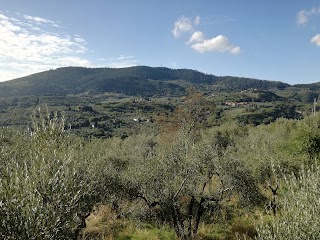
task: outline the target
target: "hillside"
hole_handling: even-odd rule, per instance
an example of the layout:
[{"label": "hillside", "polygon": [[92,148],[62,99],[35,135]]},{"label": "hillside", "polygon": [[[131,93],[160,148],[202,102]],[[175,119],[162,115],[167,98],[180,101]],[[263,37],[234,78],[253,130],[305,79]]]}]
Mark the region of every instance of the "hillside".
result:
[{"label": "hillside", "polygon": [[109,92],[122,93],[127,95],[152,96],[156,95],[165,96],[180,96],[185,94],[186,88],[193,86],[200,88],[204,88],[214,91],[226,91],[228,92],[245,90],[251,88],[262,90],[279,89],[283,89],[290,86],[284,83],[246,78],[232,77],[221,77],[187,69],[172,69],[161,67],[156,67],[139,66],[119,69],[109,68],[93,68],[69,67],[46,71],[6,82],[0,83],[0,96],[4,97],[38,95],[63,95],[85,93],[100,93]]},{"label": "hillside", "polygon": [[0,83],[0,126],[25,128],[31,125],[33,110],[39,106],[47,106],[52,115],[54,111],[64,115],[66,124],[72,128],[72,132],[84,136],[106,137],[113,136],[125,137],[142,132],[157,132],[157,126],[156,121],[166,115],[170,115],[176,107],[183,103],[190,87],[196,88],[215,109],[211,114],[208,126],[218,125],[231,120],[244,125],[249,124],[254,125],[267,124],[279,118],[298,119],[310,114],[313,108],[314,99],[319,97],[318,84],[290,85],[285,83],[247,78],[225,76],[221,77],[187,69],[174,69],[140,66],[119,69],[107,68],[92,68],[70,67],[47,71],[6,82]]}]

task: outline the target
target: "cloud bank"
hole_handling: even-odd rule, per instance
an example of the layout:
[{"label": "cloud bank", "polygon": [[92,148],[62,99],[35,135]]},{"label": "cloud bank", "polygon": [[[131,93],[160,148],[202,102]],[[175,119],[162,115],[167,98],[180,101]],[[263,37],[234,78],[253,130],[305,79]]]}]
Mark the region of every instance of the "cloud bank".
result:
[{"label": "cloud bank", "polygon": [[183,34],[187,34],[187,33],[191,34],[187,43],[191,48],[197,52],[201,53],[210,52],[226,52],[232,54],[238,54],[242,51],[239,46],[235,46],[230,43],[229,39],[225,36],[219,35],[210,39],[206,38],[204,33],[200,31],[195,31],[195,27],[200,24],[200,17],[198,16],[193,20],[189,18],[182,16],[175,22],[173,31],[172,32],[175,38],[179,38]]},{"label": "cloud bank", "polygon": [[86,46],[87,42],[78,35],[71,35],[59,32],[60,24],[54,21],[48,19],[26,15],[17,14],[13,17],[0,12],[0,81],[3,81],[58,67],[69,66],[91,66],[90,61],[80,56],[88,51]]}]

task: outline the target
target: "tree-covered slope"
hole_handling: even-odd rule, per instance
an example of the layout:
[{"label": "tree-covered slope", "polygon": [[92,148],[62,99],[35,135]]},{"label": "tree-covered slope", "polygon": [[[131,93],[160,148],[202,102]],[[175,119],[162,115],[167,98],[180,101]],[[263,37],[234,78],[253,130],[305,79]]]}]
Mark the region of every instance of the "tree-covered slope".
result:
[{"label": "tree-covered slope", "polygon": [[316,83],[308,84],[297,84],[293,86],[297,88],[300,89],[304,89],[314,91],[319,91],[320,89],[320,82]]},{"label": "tree-covered slope", "polygon": [[[188,69],[172,69],[161,67],[136,66],[127,68],[116,69],[112,68],[93,68],[69,67],[46,71],[6,82],[0,83],[0,96],[4,97],[11,96],[44,95],[61,95],[74,94],[86,92],[98,93],[105,92],[112,92],[123,93],[129,95],[151,96],[156,95],[183,95],[187,87],[192,86],[214,86],[217,91],[238,91],[253,88],[261,90],[280,89],[284,89],[290,85],[284,83],[246,78],[232,77],[220,77]],[[181,85],[181,79],[187,84]]]},{"label": "tree-covered slope", "polygon": [[261,90],[280,89],[284,89],[290,86],[291,85],[282,82],[276,81],[271,81],[263,80],[248,78],[243,78],[228,76],[224,76],[226,77],[219,77],[218,83],[217,83],[223,90],[232,91],[237,90],[256,89]]}]

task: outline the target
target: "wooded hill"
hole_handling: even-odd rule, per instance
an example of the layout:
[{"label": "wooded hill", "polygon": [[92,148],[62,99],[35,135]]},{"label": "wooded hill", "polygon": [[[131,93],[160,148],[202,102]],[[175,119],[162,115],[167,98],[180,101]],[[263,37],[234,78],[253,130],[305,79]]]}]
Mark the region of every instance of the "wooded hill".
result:
[{"label": "wooded hill", "polygon": [[[69,94],[114,92],[128,95],[151,96],[157,95],[164,96],[180,96],[184,95],[187,88],[191,86],[208,89],[215,91],[239,91],[249,89],[269,90],[274,89],[284,89],[291,86],[285,83],[272,81],[226,76],[222,77],[203,73],[194,70],[186,69],[172,69],[160,67],[137,66],[133,67],[116,69],[112,68],[94,68],[68,67],[51,70],[35,74],[29,76],[0,83],[0,96],[4,97],[13,96],[44,95],[65,95]],[[319,85],[313,85],[310,87],[319,89]],[[297,87],[308,88],[308,85],[301,85]]]},{"label": "wooded hill", "polygon": [[213,126],[231,120],[244,124],[267,124],[279,118],[299,119],[312,113],[315,107],[318,112],[320,107],[314,105],[314,100],[319,98],[320,83],[309,84],[291,85],[281,82],[225,76],[221,77],[187,69],[173,69],[157,67],[138,66],[118,69],[108,68],[93,68],[69,67],[56,69],[1,83],[0,84],[0,126],[12,126],[25,128],[31,124],[31,115],[35,108],[46,105],[49,111],[63,114],[68,125],[78,134],[86,136],[106,137],[113,136],[125,137],[140,132],[154,132],[157,126],[151,122],[163,115],[170,115],[175,108],[181,103],[188,94],[188,90],[192,88],[202,94],[211,105],[216,107],[211,113],[211,119],[209,125]]}]

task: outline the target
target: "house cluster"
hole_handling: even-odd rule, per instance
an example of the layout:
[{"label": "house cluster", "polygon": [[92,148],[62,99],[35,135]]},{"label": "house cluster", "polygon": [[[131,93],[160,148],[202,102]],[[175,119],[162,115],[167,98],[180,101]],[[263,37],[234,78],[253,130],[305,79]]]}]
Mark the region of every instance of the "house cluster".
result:
[{"label": "house cluster", "polygon": [[249,93],[247,92],[254,93],[259,92],[259,90],[254,88],[248,88],[250,89],[242,90],[241,93]]},{"label": "house cluster", "polygon": [[147,102],[149,102],[150,104],[151,100],[147,98],[133,98],[135,99],[131,99],[132,103]]},{"label": "house cluster", "polygon": [[138,122],[141,123],[142,122],[153,123],[153,119],[152,118],[148,119],[150,118],[142,118],[138,117],[133,119],[134,122]]},{"label": "house cluster", "polygon": [[248,102],[224,102],[225,107],[226,106],[233,107],[243,107],[249,104]]}]

